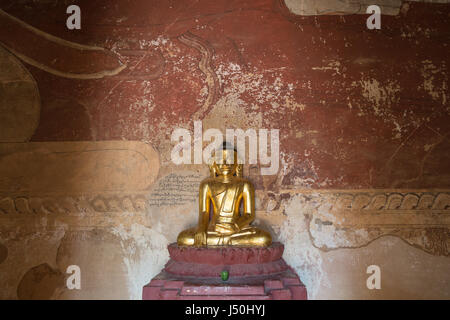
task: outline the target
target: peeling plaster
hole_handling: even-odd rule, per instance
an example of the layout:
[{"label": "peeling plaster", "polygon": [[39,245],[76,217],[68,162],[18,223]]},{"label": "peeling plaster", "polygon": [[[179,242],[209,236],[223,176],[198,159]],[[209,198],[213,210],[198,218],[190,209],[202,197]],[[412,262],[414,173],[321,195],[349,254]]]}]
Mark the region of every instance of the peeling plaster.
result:
[{"label": "peeling plaster", "polygon": [[318,293],[320,286],[327,285],[328,281],[327,277],[322,267],[323,260],[319,250],[312,245],[308,230],[309,221],[313,213],[314,207],[307,203],[303,197],[294,196],[285,207],[285,212],[287,218],[280,228],[280,233],[279,238],[285,245],[285,250],[284,257],[287,263],[293,267],[299,275],[302,281],[306,285],[308,292],[308,298],[314,299]]},{"label": "peeling plaster", "polygon": [[[367,7],[371,5],[378,5],[381,9],[381,13],[385,15],[398,15],[404,1],[400,0],[361,0],[357,1],[351,0],[322,0],[318,1],[314,0],[284,0],[286,5],[293,14],[306,16],[313,15],[334,15],[357,14],[366,14]],[[412,2],[441,3],[449,3],[450,1],[446,0],[409,0]]]},{"label": "peeling plaster", "polygon": [[128,230],[122,225],[112,228],[112,233],[120,237],[120,242],[124,252],[123,261],[127,269],[128,288],[130,299],[139,300],[142,298],[142,287],[148,283],[155,275],[159,273],[167,261],[169,256],[167,250],[168,241],[164,236],[153,228],[148,228],[138,224],[132,224]]}]

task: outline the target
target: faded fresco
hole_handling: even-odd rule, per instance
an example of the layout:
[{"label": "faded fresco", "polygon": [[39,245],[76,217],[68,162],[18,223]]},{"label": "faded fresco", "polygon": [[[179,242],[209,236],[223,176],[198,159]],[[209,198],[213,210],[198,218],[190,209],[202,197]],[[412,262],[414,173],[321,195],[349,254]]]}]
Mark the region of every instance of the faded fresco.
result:
[{"label": "faded fresco", "polygon": [[[142,287],[161,270],[168,258],[167,245],[176,241],[176,235],[196,221],[198,185],[209,173],[207,165],[175,165],[171,160],[171,133],[179,127],[193,131],[194,121],[202,121],[203,128],[280,129],[280,168],[275,175],[260,175],[260,164],[244,166],[245,175],[256,185],[257,224],[270,231],[274,239],[285,243],[285,261],[295,268],[307,287],[310,299],[450,298],[450,159],[449,30],[450,4],[446,1],[309,1],[303,0],[201,1],[159,1],[137,0],[127,4],[120,0],[72,1],[82,8],[82,30],[66,29],[67,1],[0,0],[0,299],[141,299]],[[382,9],[382,29],[367,30],[365,8],[377,3]],[[367,290],[367,266],[375,264],[382,269],[382,290]],[[82,271],[82,290],[69,290],[66,286],[68,265],[79,265]]]}]

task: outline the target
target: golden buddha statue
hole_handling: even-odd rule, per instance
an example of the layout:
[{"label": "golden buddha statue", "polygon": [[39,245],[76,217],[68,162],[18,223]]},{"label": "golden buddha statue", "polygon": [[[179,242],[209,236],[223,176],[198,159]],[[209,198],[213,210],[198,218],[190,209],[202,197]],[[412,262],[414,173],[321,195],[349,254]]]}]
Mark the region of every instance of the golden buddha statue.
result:
[{"label": "golden buddha statue", "polygon": [[[177,244],[181,246],[196,246],[200,247],[211,246],[254,246],[263,247],[271,245],[272,241],[271,235],[267,232],[249,225],[255,220],[254,188],[251,182],[242,177],[243,165],[238,163],[237,151],[233,148],[224,143],[223,148],[215,152],[215,161],[210,166],[211,177],[202,181],[199,190],[199,219],[198,226],[184,231],[178,235]],[[239,211],[242,203],[243,211]],[[211,206],[213,212],[210,214]]]}]

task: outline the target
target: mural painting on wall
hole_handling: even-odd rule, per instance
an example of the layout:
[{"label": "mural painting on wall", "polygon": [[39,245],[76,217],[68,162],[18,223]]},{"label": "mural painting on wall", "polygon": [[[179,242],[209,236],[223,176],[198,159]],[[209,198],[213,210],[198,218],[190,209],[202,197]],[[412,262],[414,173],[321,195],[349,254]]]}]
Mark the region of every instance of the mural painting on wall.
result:
[{"label": "mural painting on wall", "polygon": [[[181,1],[177,4],[142,1],[127,9],[118,1],[104,1],[104,7],[78,0],[83,12],[82,30],[67,30],[65,23],[67,5],[61,2],[28,3],[29,9],[7,0],[0,8],[0,240],[5,259],[0,261],[0,268],[13,265],[12,242],[31,238],[37,229],[42,237],[52,239],[48,245],[59,253],[30,260],[17,270],[16,281],[9,281],[2,298],[20,298],[30,293],[18,285],[27,281],[25,275],[39,267],[57,280],[70,263],[63,249],[76,239],[91,239],[96,232],[111,234],[122,250],[127,250],[126,241],[132,239],[142,247],[164,248],[180,231],[188,228],[196,212],[198,184],[210,173],[199,164],[175,164],[171,158],[175,143],[171,137],[176,129],[191,130],[195,121],[202,121],[202,134],[212,128],[224,134],[227,128],[239,129],[248,134],[246,147],[251,151],[251,132],[263,128],[279,131],[279,170],[274,174],[260,175],[262,164],[258,148],[257,162],[244,164],[244,171],[255,186],[257,223],[269,229],[275,241],[292,214],[304,217],[311,246],[323,252],[364,247],[382,237],[393,236],[430,255],[448,257],[450,245],[450,166],[448,74],[449,60],[445,43],[438,36],[445,27],[450,8],[447,4],[408,3],[384,7],[382,32],[367,30],[365,11],[353,14],[356,7],[350,4],[344,8],[332,1],[324,7],[299,6],[297,1],[260,0],[235,3],[220,1],[216,3]],[[126,273],[138,274],[134,280],[126,279],[132,297],[142,285],[145,271],[133,269],[131,254],[126,253],[121,264]],[[157,232],[159,238],[150,244],[139,243],[149,233]],[[69,297],[67,291],[49,290],[48,297]],[[304,206],[294,213],[285,210],[295,200]],[[202,147],[207,146],[213,137],[203,136]],[[167,259],[161,252],[160,264]]]}]

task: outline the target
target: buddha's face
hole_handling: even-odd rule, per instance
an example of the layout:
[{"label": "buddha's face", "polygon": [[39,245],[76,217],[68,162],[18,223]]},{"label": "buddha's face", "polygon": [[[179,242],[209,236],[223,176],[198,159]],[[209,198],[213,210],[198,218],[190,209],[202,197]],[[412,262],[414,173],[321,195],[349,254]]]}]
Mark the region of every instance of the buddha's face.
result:
[{"label": "buddha's face", "polygon": [[232,174],[233,176],[236,171],[238,163],[237,162],[237,153],[233,150],[223,150],[222,152],[218,152],[218,154],[216,154],[215,164],[219,175],[227,176]]}]

